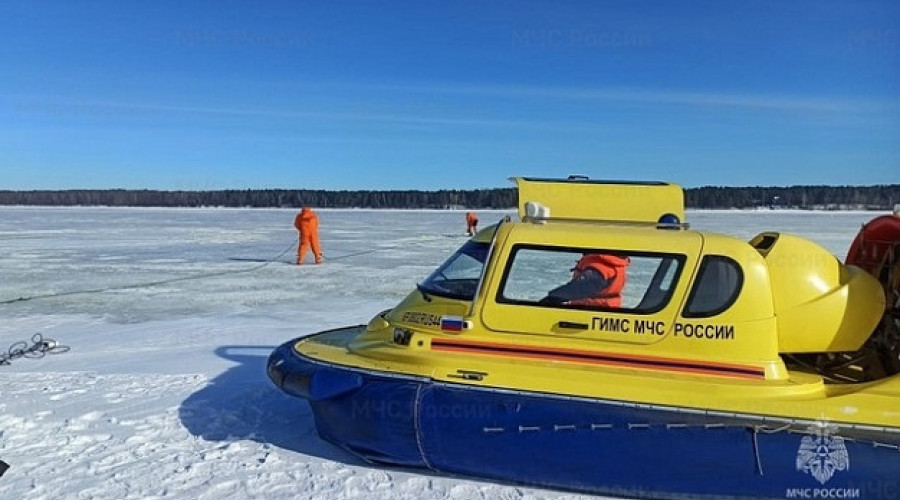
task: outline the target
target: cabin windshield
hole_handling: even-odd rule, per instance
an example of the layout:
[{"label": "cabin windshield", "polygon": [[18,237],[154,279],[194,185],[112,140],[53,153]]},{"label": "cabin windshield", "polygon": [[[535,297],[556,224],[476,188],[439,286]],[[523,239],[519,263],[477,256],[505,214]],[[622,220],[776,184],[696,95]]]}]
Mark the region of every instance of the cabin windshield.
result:
[{"label": "cabin windshield", "polygon": [[489,249],[489,243],[470,241],[465,244],[417,287],[424,293],[456,299],[473,300]]}]

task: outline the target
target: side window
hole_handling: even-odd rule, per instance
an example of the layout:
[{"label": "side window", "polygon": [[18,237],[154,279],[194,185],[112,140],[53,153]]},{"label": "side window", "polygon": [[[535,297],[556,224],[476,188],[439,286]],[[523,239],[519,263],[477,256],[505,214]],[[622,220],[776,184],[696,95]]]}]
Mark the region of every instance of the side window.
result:
[{"label": "side window", "polygon": [[625,253],[610,250],[520,246],[514,249],[509,260],[497,300],[502,303],[581,309],[625,310],[650,313],[662,309],[668,302],[680,272],[683,257],[677,255]]},{"label": "side window", "polygon": [[723,256],[707,256],[701,262],[697,278],[691,290],[684,310],[682,314],[683,317],[709,317],[719,314],[732,305],[739,295],[743,282],[743,274],[739,265],[733,259]]}]

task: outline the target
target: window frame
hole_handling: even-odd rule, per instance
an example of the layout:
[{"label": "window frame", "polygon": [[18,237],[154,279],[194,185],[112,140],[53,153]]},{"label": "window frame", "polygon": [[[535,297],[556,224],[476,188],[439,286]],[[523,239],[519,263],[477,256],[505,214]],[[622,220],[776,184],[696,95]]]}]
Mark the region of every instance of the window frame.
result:
[{"label": "window frame", "polygon": [[[687,255],[680,253],[657,252],[651,251],[624,251],[620,249],[605,249],[520,243],[513,245],[509,252],[503,268],[503,273],[494,297],[495,303],[504,304],[554,309],[571,310],[580,310],[594,312],[598,311],[645,315],[651,315],[663,310],[671,303],[676,289],[684,271]],[[635,257],[660,258],[660,266],[655,270],[643,292],[638,307],[651,291],[650,285],[659,285],[662,278],[657,279],[657,275],[663,263],[667,260],[677,266],[664,296],[652,308],[628,307],[607,307],[587,305],[567,304],[547,304],[524,300],[518,300],[504,296],[504,291],[508,283],[517,254],[523,250],[532,250],[565,253],[611,253]],[[662,277],[669,272],[668,268],[663,273]]]},{"label": "window frame", "polygon": [[[745,279],[743,269],[739,262],[729,256],[713,254],[703,256],[698,267],[696,278],[692,284],[685,301],[685,304],[681,312],[681,317],[695,319],[710,318],[718,315],[726,311],[734,305],[743,289]],[[693,301],[699,293],[701,282],[707,267],[714,261],[720,261],[730,264],[737,272],[736,286],[732,289],[728,298],[718,307],[707,311],[693,312],[689,310]]]}]

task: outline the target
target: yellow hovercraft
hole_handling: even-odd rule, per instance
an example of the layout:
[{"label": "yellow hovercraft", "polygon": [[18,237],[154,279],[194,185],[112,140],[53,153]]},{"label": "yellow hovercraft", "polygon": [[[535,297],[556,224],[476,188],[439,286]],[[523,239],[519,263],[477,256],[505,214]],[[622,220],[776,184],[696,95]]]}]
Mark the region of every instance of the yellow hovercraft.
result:
[{"label": "yellow hovercraft", "polygon": [[[884,284],[858,266],[845,265],[814,242],[790,234],[762,233],[748,242],[726,235],[690,230],[684,222],[683,191],[674,184],[516,178],[519,193],[518,220],[506,219],[477,233],[397,306],[376,316],[368,324],[329,331],[289,341],[271,353],[268,375],[284,392],[310,400],[319,436],[370,461],[581,491],[644,498],[900,498],[900,379],[897,352],[897,290],[900,237],[880,248],[893,249],[883,263]],[[597,272],[619,288],[591,300],[567,296],[587,257],[605,255],[617,258],[616,278]]]}]

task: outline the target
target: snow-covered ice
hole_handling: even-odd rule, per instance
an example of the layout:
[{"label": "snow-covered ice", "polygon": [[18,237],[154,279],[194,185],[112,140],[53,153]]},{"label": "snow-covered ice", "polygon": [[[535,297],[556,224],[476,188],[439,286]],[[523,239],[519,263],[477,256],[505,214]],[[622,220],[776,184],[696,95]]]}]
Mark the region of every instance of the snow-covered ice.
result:
[{"label": "snow-covered ice", "polygon": [[[568,499],[597,497],[423,471],[372,466],[318,439],[307,403],[278,391],[265,376],[264,361],[275,346],[298,335],[361,322],[395,304],[466,239],[463,211],[319,210],[326,265],[295,266],[296,233],[292,226],[294,209],[184,209],[0,207],[0,349],[38,334],[70,347],[70,351],[37,359],[17,358],[0,367],[0,458],[11,466],[0,479],[0,499],[351,499]],[[747,239],[764,230],[793,232],[816,240],[842,259],[861,224],[879,214],[868,212],[692,211],[687,215],[692,227],[728,233]],[[479,211],[484,226],[511,212]]]}]

